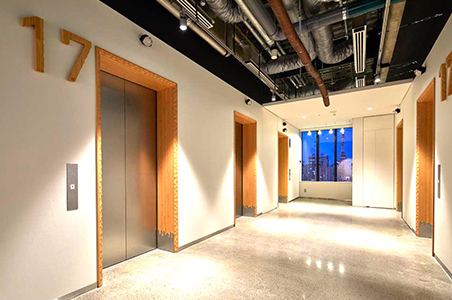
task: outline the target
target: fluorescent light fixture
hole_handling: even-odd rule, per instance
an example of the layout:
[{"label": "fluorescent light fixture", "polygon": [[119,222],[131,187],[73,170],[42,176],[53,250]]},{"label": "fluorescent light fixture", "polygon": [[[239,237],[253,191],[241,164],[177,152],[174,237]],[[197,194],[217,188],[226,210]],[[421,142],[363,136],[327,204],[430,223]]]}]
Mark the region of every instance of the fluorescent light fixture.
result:
[{"label": "fluorescent light fixture", "polygon": [[369,111],[370,111],[374,108],[370,107],[366,109],[368,110]]}]

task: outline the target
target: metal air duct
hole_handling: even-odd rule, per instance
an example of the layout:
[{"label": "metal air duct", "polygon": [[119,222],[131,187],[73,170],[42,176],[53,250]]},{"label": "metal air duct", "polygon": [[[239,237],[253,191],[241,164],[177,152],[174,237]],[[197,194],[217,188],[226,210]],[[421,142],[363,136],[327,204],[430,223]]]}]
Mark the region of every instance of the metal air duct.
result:
[{"label": "metal air duct", "polygon": [[[194,22],[188,22],[188,27],[196,33],[222,55],[225,56],[229,56],[230,54],[227,50],[216,41]],[[164,7],[172,14],[177,18],[179,19],[180,15],[180,11],[176,8],[167,0],[155,0],[159,3]]]},{"label": "metal air duct", "polygon": [[272,9],[285,35],[296,52],[300,58],[305,67],[307,72],[313,77],[317,84],[322,95],[324,104],[327,108],[330,105],[329,96],[322,78],[319,72],[315,68],[312,64],[310,57],[293,26],[291,21],[284,6],[280,0],[269,0]]},{"label": "metal air duct", "polygon": [[[329,64],[334,64],[342,61],[352,55],[353,51],[353,46],[351,41],[346,41],[338,45],[334,45],[333,38],[333,34],[330,26],[328,25],[312,30],[312,32],[316,45],[316,50],[318,58],[323,62]],[[304,6],[308,14],[312,15],[316,15],[323,9],[322,4],[324,2],[331,2],[331,0],[303,0]]]},{"label": "metal air duct", "polygon": [[206,2],[215,14],[223,21],[227,23],[234,23],[245,22],[247,19],[246,15],[242,11],[233,0],[206,0]]}]

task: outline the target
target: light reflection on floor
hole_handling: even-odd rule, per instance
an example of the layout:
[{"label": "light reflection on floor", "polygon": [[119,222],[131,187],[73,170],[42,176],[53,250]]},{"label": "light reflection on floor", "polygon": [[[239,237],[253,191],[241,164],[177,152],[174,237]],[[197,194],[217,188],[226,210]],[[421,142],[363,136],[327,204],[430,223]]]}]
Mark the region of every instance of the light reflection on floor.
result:
[{"label": "light reflection on floor", "polygon": [[154,251],[108,269],[104,273],[105,286],[77,299],[279,299],[451,299],[452,285],[450,280],[430,256],[431,240],[416,238],[400,218],[397,212],[390,210],[352,207],[344,202],[317,200],[301,200],[279,205],[279,209],[258,218],[241,218],[237,220],[237,227],[176,254]]}]

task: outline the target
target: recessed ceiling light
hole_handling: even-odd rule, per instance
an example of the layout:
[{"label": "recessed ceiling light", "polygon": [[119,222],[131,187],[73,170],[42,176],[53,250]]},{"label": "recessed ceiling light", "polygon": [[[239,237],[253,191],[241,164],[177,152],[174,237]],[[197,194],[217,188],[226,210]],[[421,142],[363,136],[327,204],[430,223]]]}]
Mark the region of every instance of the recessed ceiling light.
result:
[{"label": "recessed ceiling light", "polygon": [[302,119],[306,119],[306,116],[302,116]]},{"label": "recessed ceiling light", "polygon": [[368,108],[366,109],[370,111],[374,108],[370,107]]}]

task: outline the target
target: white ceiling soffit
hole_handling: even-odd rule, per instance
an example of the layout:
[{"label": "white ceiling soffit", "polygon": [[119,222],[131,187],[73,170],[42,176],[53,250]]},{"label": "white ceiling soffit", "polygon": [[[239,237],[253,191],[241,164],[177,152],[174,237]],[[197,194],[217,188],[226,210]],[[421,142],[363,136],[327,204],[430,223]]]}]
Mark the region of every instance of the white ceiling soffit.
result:
[{"label": "white ceiling soffit", "polygon": [[269,110],[283,119],[300,129],[316,128],[345,125],[351,124],[353,118],[389,114],[393,112],[399,105],[411,85],[412,80],[401,81],[397,84],[389,83],[376,86],[370,86],[345,92],[343,91],[330,94],[330,99],[331,105],[328,107],[324,107],[323,102],[320,96],[316,96],[305,100],[301,99],[297,100],[283,102],[271,103],[263,105]]}]

